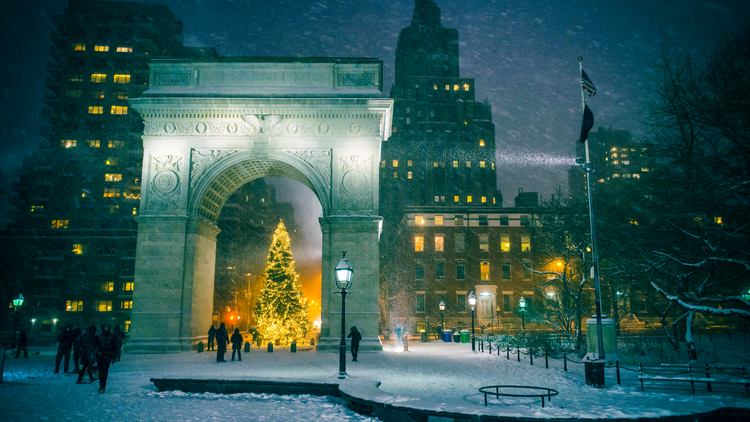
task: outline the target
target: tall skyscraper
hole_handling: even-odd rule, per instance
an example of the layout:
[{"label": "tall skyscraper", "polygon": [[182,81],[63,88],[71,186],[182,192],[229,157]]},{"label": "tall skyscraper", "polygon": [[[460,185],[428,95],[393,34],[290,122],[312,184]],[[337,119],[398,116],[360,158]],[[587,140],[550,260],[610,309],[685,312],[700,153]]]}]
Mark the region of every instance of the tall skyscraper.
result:
[{"label": "tall skyscraper", "polygon": [[216,56],[215,49],[191,49],[183,47],[183,26],[166,6],[142,3],[71,0],[64,13],[53,18],[56,29],[51,34],[49,73],[46,84],[50,91],[43,99],[49,107],[42,112],[48,123],[39,131],[46,140],[33,155],[24,160],[18,182],[14,187],[17,212],[4,241],[15,264],[6,274],[10,284],[33,300],[37,329],[44,331],[54,330],[57,322],[83,324],[106,321],[127,326],[132,302],[136,231],[133,217],[139,213],[143,151],[141,118],[130,110],[127,99],[139,96],[148,86],[148,60],[159,57]]}]

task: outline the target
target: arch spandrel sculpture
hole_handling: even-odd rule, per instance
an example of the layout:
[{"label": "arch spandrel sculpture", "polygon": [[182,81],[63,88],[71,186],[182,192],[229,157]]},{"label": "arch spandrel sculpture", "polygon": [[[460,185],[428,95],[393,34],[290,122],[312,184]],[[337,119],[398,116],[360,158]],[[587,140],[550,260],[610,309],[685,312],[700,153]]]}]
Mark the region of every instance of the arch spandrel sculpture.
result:
[{"label": "arch spandrel sculpture", "polygon": [[349,298],[347,322],[358,326],[365,335],[361,347],[378,349],[378,239],[382,219],[379,215],[378,172],[381,142],[389,139],[393,102],[382,95],[382,61],[371,59],[254,59],[226,58],[209,62],[169,61],[151,63],[150,89],[140,98],[129,100],[144,120],[144,155],[135,275],[135,283],[129,351],[162,352],[189,350],[206,337],[213,310],[214,274],[218,217],[227,198],[241,185],[264,176],[284,176],[300,181],[314,191],[324,210],[320,222],[323,233],[321,341],[318,348],[339,348],[340,300],[334,295],[333,270],[343,249],[357,270],[357,292]]}]

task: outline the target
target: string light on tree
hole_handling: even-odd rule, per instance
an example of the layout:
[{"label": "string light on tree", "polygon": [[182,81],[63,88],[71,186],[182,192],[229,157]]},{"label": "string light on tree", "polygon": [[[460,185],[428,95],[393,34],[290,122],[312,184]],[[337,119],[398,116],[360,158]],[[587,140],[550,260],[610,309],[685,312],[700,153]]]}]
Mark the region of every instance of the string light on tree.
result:
[{"label": "string light on tree", "polygon": [[281,220],[273,236],[267,259],[267,266],[264,273],[264,285],[255,309],[257,328],[265,341],[284,344],[288,344],[294,341],[301,343],[310,329],[310,324],[307,318],[307,300],[302,296],[301,283],[295,269],[295,265],[290,246],[290,238]]}]

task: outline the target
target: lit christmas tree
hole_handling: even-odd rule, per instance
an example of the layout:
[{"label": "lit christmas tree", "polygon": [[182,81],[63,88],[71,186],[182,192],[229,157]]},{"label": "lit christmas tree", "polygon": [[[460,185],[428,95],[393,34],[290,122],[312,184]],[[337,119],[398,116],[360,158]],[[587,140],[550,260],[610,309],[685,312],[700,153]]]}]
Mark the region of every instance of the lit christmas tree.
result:
[{"label": "lit christmas tree", "polygon": [[255,308],[255,315],[257,323],[257,328],[262,337],[264,342],[270,342],[286,344],[296,341],[302,343],[309,329],[309,322],[307,318],[307,300],[303,297],[290,246],[290,238],[281,220],[274,234],[268,255],[264,286]]}]

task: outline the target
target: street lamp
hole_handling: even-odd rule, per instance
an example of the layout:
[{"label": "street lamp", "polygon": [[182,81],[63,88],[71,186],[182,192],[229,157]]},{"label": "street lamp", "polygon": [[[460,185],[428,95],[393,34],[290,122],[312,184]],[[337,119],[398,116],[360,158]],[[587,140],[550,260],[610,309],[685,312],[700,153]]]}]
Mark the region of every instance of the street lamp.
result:
[{"label": "street lamp", "polygon": [[522,317],[522,333],[525,333],[525,311],[526,303],[525,299],[521,296],[519,300],[519,304],[520,310]]},{"label": "street lamp", "polygon": [[14,349],[16,348],[15,339],[20,313],[17,309],[22,306],[24,301],[23,295],[19,293],[18,295],[14,297],[13,301],[14,311],[16,315],[12,337],[11,348]]},{"label": "street lamp", "polygon": [[346,351],[345,328],[345,298],[347,293],[347,289],[350,288],[352,283],[353,269],[345,257],[346,251],[344,251],[341,259],[335,269],[336,286],[341,290],[339,292],[342,296],[341,327],[341,335],[339,357],[339,370],[338,379],[344,379],[346,375]]},{"label": "street lamp", "polygon": [[468,299],[471,309],[471,335],[472,351],[475,351],[475,345],[474,322],[474,312],[477,299],[473,291],[471,293]]},{"label": "street lamp", "polygon": [[[444,312],[446,306],[443,300],[439,304],[439,308],[441,312],[441,330],[444,330],[445,330],[444,321],[444,316],[443,312]],[[442,338],[443,333],[441,332],[440,334]]]}]

